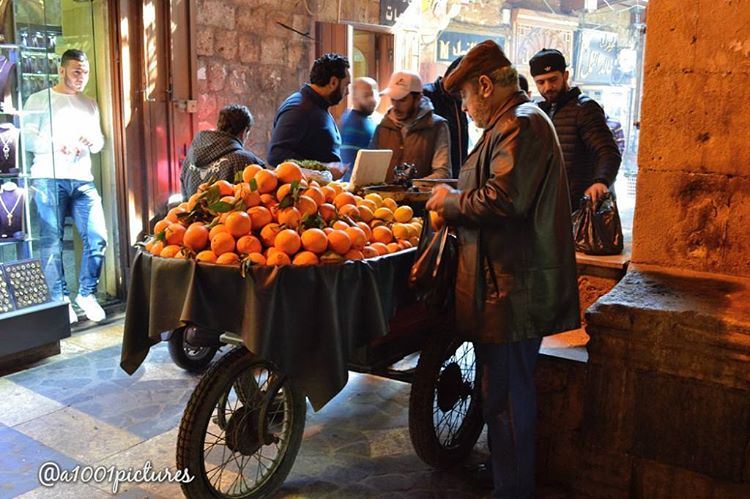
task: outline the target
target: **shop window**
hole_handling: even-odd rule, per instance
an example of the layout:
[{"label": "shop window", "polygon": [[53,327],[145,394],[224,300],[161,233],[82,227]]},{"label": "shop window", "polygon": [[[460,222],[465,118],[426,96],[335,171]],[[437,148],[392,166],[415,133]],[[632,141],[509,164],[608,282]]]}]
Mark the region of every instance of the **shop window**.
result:
[{"label": "shop window", "polygon": [[[116,243],[118,239],[114,219],[114,162],[110,114],[111,100],[101,86],[108,71],[101,62],[108,49],[108,43],[93,33],[105,33],[106,16],[95,16],[93,2],[78,2],[74,0],[28,1],[0,2],[6,9],[0,17],[3,21],[0,50],[0,265],[10,268],[24,261],[37,261],[44,274],[46,290],[38,295],[43,302],[60,302],[66,293],[72,301],[78,294],[93,293],[104,305],[117,294]],[[63,83],[69,89],[81,83],[84,71],[68,72],[68,86],[60,75],[61,56],[68,48],[82,51],[90,70],[87,83],[79,96],[61,91]],[[21,309],[18,292],[11,291],[9,295],[15,309]]]}]

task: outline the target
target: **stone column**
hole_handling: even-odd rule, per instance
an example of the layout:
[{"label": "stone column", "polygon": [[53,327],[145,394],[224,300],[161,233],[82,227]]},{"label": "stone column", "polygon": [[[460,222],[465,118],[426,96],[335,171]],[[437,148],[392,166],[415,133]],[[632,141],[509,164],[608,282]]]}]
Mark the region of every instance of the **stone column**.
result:
[{"label": "stone column", "polygon": [[750,130],[747,126],[750,67],[750,0],[651,0],[648,7],[644,91],[632,265],[627,277],[588,311],[589,366],[580,471],[575,487],[581,494],[612,497],[750,497],[750,241]]}]

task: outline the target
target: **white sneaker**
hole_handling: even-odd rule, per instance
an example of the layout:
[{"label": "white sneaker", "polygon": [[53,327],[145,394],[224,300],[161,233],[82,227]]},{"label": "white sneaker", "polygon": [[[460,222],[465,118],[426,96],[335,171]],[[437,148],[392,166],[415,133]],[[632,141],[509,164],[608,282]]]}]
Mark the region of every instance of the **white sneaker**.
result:
[{"label": "white sneaker", "polygon": [[94,295],[92,294],[86,296],[78,295],[75,300],[75,302],[84,312],[88,319],[94,322],[100,322],[104,320],[106,316],[105,312],[98,303]]},{"label": "white sneaker", "polygon": [[73,324],[78,322],[78,317],[68,297],[66,295],[63,299],[64,302],[68,303],[69,319],[70,324]]}]

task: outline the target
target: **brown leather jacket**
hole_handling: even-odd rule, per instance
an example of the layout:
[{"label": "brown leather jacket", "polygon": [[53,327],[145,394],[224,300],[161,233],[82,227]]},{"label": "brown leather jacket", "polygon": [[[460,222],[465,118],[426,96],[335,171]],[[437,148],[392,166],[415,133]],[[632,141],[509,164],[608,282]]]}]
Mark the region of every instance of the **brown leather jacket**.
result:
[{"label": "brown leather jacket", "polygon": [[457,227],[459,239],[459,262],[456,286],[456,320],[460,333],[472,340],[496,343],[511,342],[540,337],[580,327],[579,304],[568,189],[561,149],[552,124],[547,116],[520,91],[505,102],[461,168],[458,185],[461,194],[450,194],[446,199],[444,214],[448,223]]}]

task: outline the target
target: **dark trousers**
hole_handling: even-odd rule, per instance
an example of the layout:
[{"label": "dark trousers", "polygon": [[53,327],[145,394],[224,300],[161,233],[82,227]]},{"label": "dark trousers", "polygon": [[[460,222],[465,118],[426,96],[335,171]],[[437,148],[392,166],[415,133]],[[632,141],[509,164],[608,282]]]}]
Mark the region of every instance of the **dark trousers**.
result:
[{"label": "dark trousers", "polygon": [[490,444],[492,474],[494,483],[493,498],[520,498],[533,497],[535,490],[535,432],[537,413],[534,371],[541,342],[540,338],[502,344],[475,343],[474,347],[481,376],[483,415],[488,428],[488,437]]}]

